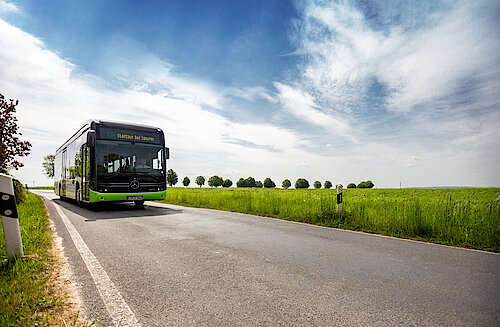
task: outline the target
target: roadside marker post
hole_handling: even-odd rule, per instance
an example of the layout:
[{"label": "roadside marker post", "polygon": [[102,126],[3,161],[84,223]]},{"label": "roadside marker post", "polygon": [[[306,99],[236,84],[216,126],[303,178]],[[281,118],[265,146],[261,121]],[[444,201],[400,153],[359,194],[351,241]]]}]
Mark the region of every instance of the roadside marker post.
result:
[{"label": "roadside marker post", "polygon": [[0,211],[7,253],[9,260],[13,260],[24,256],[19,224],[18,216],[14,192],[12,177],[4,174],[0,174]]},{"label": "roadside marker post", "polygon": [[342,213],[342,191],[343,187],[342,184],[338,184],[337,187],[337,213]]}]

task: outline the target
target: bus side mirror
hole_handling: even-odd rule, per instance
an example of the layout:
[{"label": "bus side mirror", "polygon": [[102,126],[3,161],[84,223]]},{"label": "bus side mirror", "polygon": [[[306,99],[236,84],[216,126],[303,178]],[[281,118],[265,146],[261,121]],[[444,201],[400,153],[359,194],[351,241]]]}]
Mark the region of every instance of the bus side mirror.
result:
[{"label": "bus side mirror", "polygon": [[168,147],[165,147],[165,158],[167,161],[170,157],[169,147],[168,149]]},{"label": "bus side mirror", "polygon": [[89,147],[95,147],[96,143],[96,132],[91,130],[87,132],[87,138],[86,145]]}]

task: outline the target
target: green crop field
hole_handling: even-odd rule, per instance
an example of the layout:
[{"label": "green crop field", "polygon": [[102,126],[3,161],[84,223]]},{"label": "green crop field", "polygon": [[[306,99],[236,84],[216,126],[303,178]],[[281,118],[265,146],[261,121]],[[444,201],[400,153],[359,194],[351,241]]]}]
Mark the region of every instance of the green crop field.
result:
[{"label": "green crop field", "polygon": [[340,215],[336,214],[336,190],[315,190],[251,189],[168,188],[165,202],[167,203],[245,213],[273,217],[325,226],[376,233],[398,237],[429,241],[437,243],[500,252],[500,188],[478,189],[343,189],[343,204],[345,213]]}]

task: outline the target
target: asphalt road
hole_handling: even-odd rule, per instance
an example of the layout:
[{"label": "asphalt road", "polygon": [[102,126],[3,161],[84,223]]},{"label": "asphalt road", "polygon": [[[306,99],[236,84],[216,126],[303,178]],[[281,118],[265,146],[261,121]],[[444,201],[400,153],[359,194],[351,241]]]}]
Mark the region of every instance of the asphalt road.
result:
[{"label": "asphalt road", "polygon": [[[145,209],[138,209],[128,204],[118,204],[91,210],[58,199],[53,193],[40,191],[45,197],[49,212],[60,236],[73,272],[73,282],[79,286],[86,317],[110,325],[127,325],[113,320],[107,295],[102,296],[99,289],[108,288],[106,282],[99,279],[103,271],[128,307],[138,323],[143,326],[425,326],[500,326],[500,255],[315,226],[241,214],[147,202]],[[91,259],[76,246],[56,206],[60,208],[95,258]],[[102,269],[100,273],[90,273],[88,262],[98,263]]]}]

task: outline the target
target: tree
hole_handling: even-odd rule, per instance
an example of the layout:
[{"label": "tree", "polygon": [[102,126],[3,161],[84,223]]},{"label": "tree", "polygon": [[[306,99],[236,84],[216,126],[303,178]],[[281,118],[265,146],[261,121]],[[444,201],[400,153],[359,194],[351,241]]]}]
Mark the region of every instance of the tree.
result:
[{"label": "tree", "polygon": [[198,176],[195,181],[196,184],[200,186],[200,189],[205,183],[205,178],[202,176]]},{"label": "tree", "polygon": [[262,188],[263,187],[263,183],[261,181],[257,181],[256,180],[255,185],[254,187],[258,188]]},{"label": "tree", "polygon": [[54,176],[54,165],[55,155],[48,155],[43,158],[42,166],[44,175],[45,175],[50,178],[53,178]]},{"label": "tree", "polygon": [[6,173],[8,168],[11,167],[17,170],[20,167],[24,167],[23,163],[16,160],[15,157],[20,156],[20,157],[29,155],[31,146],[30,142],[26,141],[21,141],[17,136],[22,134],[18,132],[17,119],[14,115],[16,111],[16,107],[19,102],[12,99],[6,101],[4,96],[0,93],[0,173]]},{"label": "tree", "polygon": [[324,186],[325,189],[329,189],[333,186],[332,185],[331,181],[325,181]]},{"label": "tree", "polygon": [[232,186],[232,184],[233,184],[231,180],[227,179],[223,181],[222,185],[224,188],[228,188]]},{"label": "tree", "polygon": [[183,180],[183,182],[182,182],[185,187],[189,186],[190,182],[190,179],[186,176]]},{"label": "tree", "polygon": [[290,187],[291,187],[291,183],[289,179],[285,179],[282,183],[282,188],[287,189]]},{"label": "tree", "polygon": [[315,181],[313,185],[315,187],[313,188],[320,189],[321,187],[322,186],[320,181]]},{"label": "tree", "polygon": [[167,181],[168,185],[172,186],[175,185],[178,181],[178,177],[176,172],[171,169],[170,168],[167,172]]},{"label": "tree", "polygon": [[246,186],[244,187],[256,187],[256,182],[254,178],[252,177],[248,177],[245,181]]},{"label": "tree", "polygon": [[356,184],[352,183],[348,184],[347,188],[356,188]]},{"label": "tree", "polygon": [[263,186],[266,188],[273,188],[277,185],[269,178],[266,178],[264,181]]},{"label": "tree", "polygon": [[212,187],[217,187],[222,185],[223,183],[223,179],[220,177],[216,175],[215,175],[211,177],[210,177],[208,181],[208,185]]},{"label": "tree", "polygon": [[237,184],[236,182],[237,187],[246,187],[246,180],[242,178],[240,178],[237,182]]},{"label": "tree", "polygon": [[257,187],[255,179],[253,177],[249,177],[246,179],[240,178],[236,184],[237,187]]},{"label": "tree", "polygon": [[362,181],[364,182],[360,182],[357,186],[357,188],[373,188],[374,186],[373,182],[371,181]]},{"label": "tree", "polygon": [[295,186],[295,188],[298,189],[305,189],[310,187],[309,183],[306,179],[302,178],[300,178],[296,181]]}]

